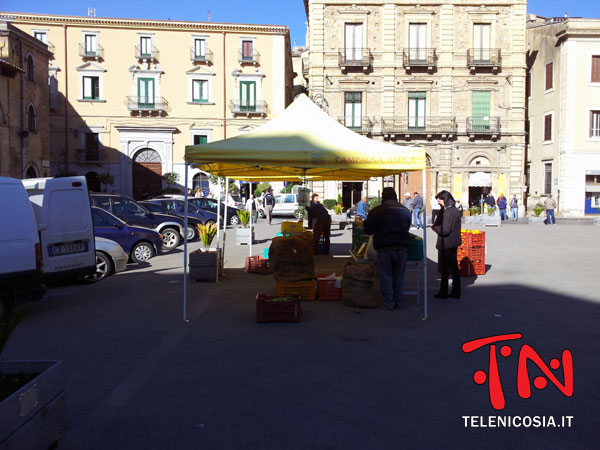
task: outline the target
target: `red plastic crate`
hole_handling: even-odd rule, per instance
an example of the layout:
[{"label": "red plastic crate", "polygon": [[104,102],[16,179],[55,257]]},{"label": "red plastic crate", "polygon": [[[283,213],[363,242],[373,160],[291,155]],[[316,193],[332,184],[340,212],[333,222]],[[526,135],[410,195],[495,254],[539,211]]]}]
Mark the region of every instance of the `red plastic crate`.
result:
[{"label": "red plastic crate", "polygon": [[485,275],[486,272],[485,267],[485,261],[474,261],[467,258],[463,258],[459,263],[459,267],[461,276],[469,277],[477,275]]},{"label": "red plastic crate", "polygon": [[245,271],[255,273],[268,274],[272,273],[269,259],[265,258],[261,256],[252,256],[246,257],[245,264]]},{"label": "red plastic crate", "polygon": [[273,322],[300,322],[302,317],[301,303],[299,295],[289,295],[292,299],[292,301],[286,302],[274,302],[273,300],[279,297],[273,296],[269,296],[262,294],[257,294],[256,299],[256,319],[258,323]]},{"label": "red plastic crate", "polygon": [[461,232],[462,247],[485,247],[485,232],[475,233],[471,233]]},{"label": "red plastic crate", "polygon": [[[343,292],[342,287],[338,288],[336,286],[336,279],[320,279],[321,277],[325,277],[331,274],[317,274],[317,298],[320,300],[342,300],[342,294]],[[338,275],[336,272],[336,276]]]},{"label": "red plastic crate", "polygon": [[463,258],[468,258],[474,261],[484,261],[485,257],[485,247],[462,247],[462,246],[457,249],[457,255],[459,262]]}]

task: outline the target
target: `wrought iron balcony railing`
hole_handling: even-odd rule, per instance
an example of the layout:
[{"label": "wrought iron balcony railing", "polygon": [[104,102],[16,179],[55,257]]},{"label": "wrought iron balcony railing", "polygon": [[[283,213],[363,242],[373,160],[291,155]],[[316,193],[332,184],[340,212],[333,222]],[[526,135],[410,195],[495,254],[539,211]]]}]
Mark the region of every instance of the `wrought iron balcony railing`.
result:
[{"label": "wrought iron balcony railing", "polygon": [[381,123],[381,128],[382,134],[387,135],[401,134],[406,135],[455,135],[458,129],[457,122],[455,117],[393,117],[388,118],[382,118]]},{"label": "wrought iron balcony railing", "polygon": [[403,53],[403,65],[406,69],[410,69],[412,67],[425,67],[432,68],[437,66],[437,56],[435,48],[404,48]]},{"label": "wrought iron balcony railing", "polygon": [[243,103],[238,100],[231,100],[229,103],[229,107],[233,115],[244,114],[248,116],[253,115],[259,115],[263,116],[267,115],[269,111],[267,102],[263,101],[257,101],[253,103]]},{"label": "wrought iron balcony railing", "polygon": [[139,60],[146,60],[153,61],[159,59],[159,51],[154,45],[152,49],[142,49],[139,45],[135,45],[135,58]]},{"label": "wrought iron balcony railing", "polygon": [[134,96],[126,97],[126,104],[130,112],[136,111],[141,112],[145,111],[152,112],[164,112],[168,111],[169,106],[167,101],[162,97],[155,97],[154,99]]},{"label": "wrought iron balcony railing", "polygon": [[85,59],[94,59],[98,60],[104,58],[104,48],[97,44],[95,50],[90,49],[86,49],[85,44],[79,43],[79,56]]},{"label": "wrought iron balcony railing", "polygon": [[341,69],[344,70],[349,67],[360,67],[364,70],[372,65],[373,57],[369,48],[343,48],[338,50],[338,62]]},{"label": "wrought iron balcony railing", "polygon": [[213,52],[207,49],[206,49],[204,54],[197,54],[195,48],[191,46],[190,51],[190,57],[191,61],[199,63],[213,63],[213,56],[214,58]]},{"label": "wrought iron balcony railing", "polygon": [[373,124],[372,120],[368,117],[341,116],[338,117],[338,122],[345,126],[347,128],[357,133],[362,134],[369,134],[372,132]]},{"label": "wrought iron balcony railing", "polygon": [[480,117],[472,117],[467,117],[466,124],[466,133],[473,135],[477,134],[490,135],[496,135],[500,134],[501,126],[500,117],[492,117],[488,116]]},{"label": "wrought iron balcony railing", "polygon": [[105,152],[99,149],[77,149],[76,154],[76,161],[81,163],[84,162],[90,162],[94,163],[103,162],[105,159]]},{"label": "wrought iron balcony railing", "polygon": [[499,68],[501,63],[501,50],[493,48],[472,48],[467,51],[467,66],[473,70],[476,68]]},{"label": "wrought iron balcony railing", "polygon": [[258,51],[254,50],[250,53],[249,52],[245,52],[241,49],[239,49],[238,54],[238,58],[240,65],[247,64],[260,65],[260,54]]}]

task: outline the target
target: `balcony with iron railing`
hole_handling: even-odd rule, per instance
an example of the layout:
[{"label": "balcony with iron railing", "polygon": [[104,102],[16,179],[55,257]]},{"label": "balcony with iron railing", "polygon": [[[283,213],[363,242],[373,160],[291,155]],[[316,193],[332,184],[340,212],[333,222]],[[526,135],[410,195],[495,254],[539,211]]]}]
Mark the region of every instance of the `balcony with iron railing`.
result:
[{"label": "balcony with iron railing", "polygon": [[243,49],[238,49],[238,60],[240,65],[251,64],[256,66],[260,64],[260,53],[254,49],[252,52],[244,52]]},{"label": "balcony with iron railing", "polygon": [[492,48],[472,48],[467,51],[467,65],[472,72],[480,68],[492,69],[494,71],[498,71],[501,64],[501,50]]},{"label": "balcony with iron railing", "polygon": [[104,49],[100,45],[96,44],[96,49],[90,49],[86,48],[84,44],[80,42],[79,47],[79,56],[84,59],[92,59],[99,60],[104,58]]},{"label": "balcony with iron railing", "polygon": [[263,117],[269,113],[268,105],[266,101],[257,101],[253,103],[243,103],[238,100],[231,100],[229,103],[229,107],[233,115],[244,115],[248,116],[255,115],[259,115]]},{"label": "balcony with iron railing", "polygon": [[102,163],[105,159],[105,152],[99,149],[76,149],[76,161],[80,163]]},{"label": "balcony with iron railing", "polygon": [[457,122],[455,117],[424,117],[409,116],[405,117],[390,117],[381,119],[381,133],[389,137],[397,135],[403,135],[406,137],[422,135],[431,138],[434,136],[439,136],[445,139],[456,135],[458,130]]},{"label": "balcony with iron railing", "polygon": [[406,70],[410,70],[414,68],[427,68],[427,70],[432,71],[437,65],[437,56],[435,48],[403,48],[403,66]]},{"label": "balcony with iron railing", "polygon": [[192,62],[197,63],[203,63],[212,64],[213,62],[213,56],[214,58],[213,52],[207,49],[205,50],[204,54],[199,54],[196,52],[196,48],[192,47],[190,49],[190,58]]},{"label": "balcony with iron railing", "polygon": [[144,112],[148,112],[150,113],[157,112],[161,114],[165,113],[169,110],[169,105],[167,101],[162,97],[156,97],[152,99],[134,96],[127,96],[125,102],[130,112],[137,112],[140,114]]},{"label": "balcony with iron railing", "polygon": [[343,48],[338,50],[338,64],[342,71],[345,71],[349,68],[359,68],[365,71],[372,65],[373,57],[370,51],[370,48]]},{"label": "balcony with iron railing", "polygon": [[489,117],[491,116],[475,117],[471,116],[466,119],[466,132],[472,139],[476,136],[491,136],[493,140],[500,134],[501,126],[500,117]]},{"label": "balcony with iron railing", "polygon": [[143,49],[137,45],[135,47],[135,58],[139,60],[156,61],[159,59],[159,50],[155,46],[151,49]]},{"label": "balcony with iron railing", "polygon": [[359,134],[371,134],[373,127],[373,121],[367,116],[363,117],[347,116],[338,116],[338,122],[343,125],[347,128]]}]

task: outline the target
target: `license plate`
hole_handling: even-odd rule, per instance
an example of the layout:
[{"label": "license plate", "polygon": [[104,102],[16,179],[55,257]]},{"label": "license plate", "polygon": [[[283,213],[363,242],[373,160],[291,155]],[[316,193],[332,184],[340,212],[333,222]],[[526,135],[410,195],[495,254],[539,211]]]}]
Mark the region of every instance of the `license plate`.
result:
[{"label": "license plate", "polygon": [[80,242],[62,243],[48,246],[49,256],[57,256],[71,254],[87,252],[88,250],[88,242],[78,241]]}]

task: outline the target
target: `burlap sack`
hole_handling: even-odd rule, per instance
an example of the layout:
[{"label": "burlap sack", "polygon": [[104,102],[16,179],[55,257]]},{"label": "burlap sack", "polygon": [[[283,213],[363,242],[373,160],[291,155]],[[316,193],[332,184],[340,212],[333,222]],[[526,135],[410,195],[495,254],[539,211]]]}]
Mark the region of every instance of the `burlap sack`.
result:
[{"label": "burlap sack", "polygon": [[352,261],[345,264],[343,271],[343,275],[344,279],[349,278],[359,281],[373,281],[377,278],[377,273],[375,264],[365,263],[357,263]]},{"label": "burlap sack", "polygon": [[374,282],[377,275],[375,264],[363,263],[349,262],[345,264],[343,271],[342,292],[344,304],[348,306],[357,307],[374,308],[379,306],[381,302],[381,298],[378,292],[374,288]]},{"label": "burlap sack", "polygon": [[302,235],[303,236],[285,237],[279,237],[273,238],[269,251],[270,265],[277,281],[298,281],[315,278],[314,263],[314,259],[312,253],[312,248],[313,242]]}]

